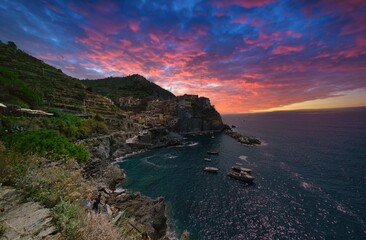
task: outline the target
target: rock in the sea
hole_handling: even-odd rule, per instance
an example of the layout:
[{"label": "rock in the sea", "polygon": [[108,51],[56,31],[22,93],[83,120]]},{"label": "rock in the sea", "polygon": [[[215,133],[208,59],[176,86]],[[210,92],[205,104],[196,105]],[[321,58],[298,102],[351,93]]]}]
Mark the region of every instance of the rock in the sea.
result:
[{"label": "rock in the sea", "polygon": [[238,132],[234,131],[233,130],[229,128],[224,131],[225,133],[226,134],[231,137],[238,141],[239,143],[247,145],[260,145],[261,143],[261,141],[259,139],[252,137],[245,136]]}]

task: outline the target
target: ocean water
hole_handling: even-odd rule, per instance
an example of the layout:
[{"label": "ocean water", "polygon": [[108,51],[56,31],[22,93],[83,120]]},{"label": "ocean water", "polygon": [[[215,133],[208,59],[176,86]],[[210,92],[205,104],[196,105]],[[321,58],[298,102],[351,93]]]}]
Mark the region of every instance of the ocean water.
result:
[{"label": "ocean water", "polygon": [[[237,131],[253,136],[257,136],[266,143],[262,146],[251,147],[241,145],[224,134],[216,134],[214,139],[209,135],[187,137],[188,145],[184,147],[164,148],[126,158],[120,164],[126,171],[128,177],[123,186],[132,191],[138,191],[150,197],[164,196],[169,207],[170,227],[179,235],[185,228],[191,232],[191,239],[340,239],[366,239],[366,107],[353,109],[308,111],[279,112],[223,116],[224,123],[235,125]],[[254,184],[250,185],[231,178],[226,175],[230,167],[236,163],[241,163],[243,167],[251,168],[256,179]],[[218,174],[205,173],[202,168],[206,166],[212,166],[220,168]],[[219,156],[207,156],[206,151],[210,149],[220,150]],[[211,163],[203,160],[207,157],[211,157]]]}]

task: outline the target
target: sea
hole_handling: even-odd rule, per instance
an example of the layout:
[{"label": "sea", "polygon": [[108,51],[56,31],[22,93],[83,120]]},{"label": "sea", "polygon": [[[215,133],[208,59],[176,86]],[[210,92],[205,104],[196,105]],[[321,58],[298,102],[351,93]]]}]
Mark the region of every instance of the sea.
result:
[{"label": "sea", "polygon": [[[184,146],[158,149],[129,157],[122,160],[119,165],[127,172],[127,178],[122,186],[129,191],[138,191],[153,198],[163,195],[168,206],[170,233],[179,236],[185,229],[189,231],[191,240],[200,239],[293,239],[366,239],[366,108],[349,108],[345,109],[293,111],[231,115],[222,115],[224,123],[235,126],[235,130],[246,135],[258,137],[264,143],[260,146],[245,146],[223,133],[188,136]],[[227,174],[231,167],[236,164],[250,168],[255,179],[252,185],[230,178]],[[206,166],[211,166],[219,168],[218,174],[211,174],[202,170]],[[219,150],[219,156],[207,155],[207,150]],[[210,162],[203,160],[210,157]]]}]

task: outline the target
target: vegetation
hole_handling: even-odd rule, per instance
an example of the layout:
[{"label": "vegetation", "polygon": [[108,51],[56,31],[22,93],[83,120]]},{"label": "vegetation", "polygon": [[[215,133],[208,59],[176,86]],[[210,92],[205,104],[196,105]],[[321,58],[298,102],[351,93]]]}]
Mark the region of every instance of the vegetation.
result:
[{"label": "vegetation", "polygon": [[53,110],[54,116],[50,117],[42,118],[34,118],[20,117],[8,116],[0,115],[0,136],[12,133],[18,133],[26,131],[30,131],[40,129],[46,129],[53,130],[62,135],[66,137],[70,141],[75,141],[79,139],[83,139],[94,136],[102,134],[108,134],[111,130],[104,122],[99,119],[82,119],[70,113],[60,111],[56,110]]},{"label": "vegetation", "polygon": [[135,74],[130,76],[122,77],[112,77],[103,79],[95,80],[84,80],[83,82],[89,89],[96,93],[109,97],[117,102],[119,97],[125,97],[130,96],[141,99],[146,97],[150,97],[162,99],[170,99],[175,97],[172,93],[162,88],[154,83],[147,80],[143,77],[139,75]]},{"label": "vegetation", "polygon": [[[92,182],[83,178],[81,169],[78,163],[70,159],[64,158],[57,159],[40,157],[36,155],[27,156],[17,153],[10,149],[5,148],[0,141],[0,182],[9,185],[13,185],[25,192],[25,197],[29,200],[39,201],[47,207],[51,208],[54,215],[55,222],[58,229],[65,239],[75,240],[76,239],[86,240],[93,239],[110,240],[125,239],[137,239],[132,233],[127,231],[127,226],[120,229],[121,233],[117,230],[105,215],[101,214],[96,215],[88,213],[84,208],[82,201],[82,197],[91,196],[96,193]],[[5,225],[0,223],[0,235],[6,231]],[[134,236],[130,238],[127,236]]]},{"label": "vegetation", "polygon": [[22,80],[18,79],[17,73],[5,67],[0,67],[0,102],[4,102],[18,105],[24,107],[37,107],[42,105],[43,101],[41,95],[37,92],[33,90],[25,84]]},{"label": "vegetation", "polygon": [[80,207],[76,203],[72,203],[68,201],[65,201],[61,200],[54,208],[54,214],[56,222],[56,226],[57,226],[60,232],[64,231],[66,236],[70,239],[78,239],[78,226],[79,228],[81,222],[80,221],[79,215]]},{"label": "vegetation", "polygon": [[75,159],[80,163],[88,161],[88,154],[82,146],[78,146],[73,144],[69,142],[67,138],[51,130],[41,129],[42,130],[31,131],[27,131],[4,136],[3,140],[6,146],[11,148],[15,151],[20,152],[26,154],[37,154],[41,156],[45,156],[49,154],[55,157],[60,156],[67,156]]},{"label": "vegetation", "polygon": [[114,116],[122,111],[114,106],[115,105],[103,97],[87,90],[85,85],[79,80],[66,75],[62,71],[51,66],[17,48],[13,41],[6,44],[0,42],[0,103],[13,104],[24,107],[28,107],[40,109],[51,108],[56,108],[79,114],[86,110],[91,113],[109,114]]}]

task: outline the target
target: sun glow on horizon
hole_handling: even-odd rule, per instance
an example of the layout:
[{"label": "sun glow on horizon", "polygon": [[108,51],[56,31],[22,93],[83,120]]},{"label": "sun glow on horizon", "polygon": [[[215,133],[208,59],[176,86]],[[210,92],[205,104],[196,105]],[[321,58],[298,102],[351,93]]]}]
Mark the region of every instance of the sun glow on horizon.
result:
[{"label": "sun glow on horizon", "polygon": [[362,107],[366,106],[366,89],[359,89],[355,90],[343,92],[337,94],[338,96],[321,99],[306,101],[300,103],[296,103],[280,107],[273,108],[262,110],[252,111],[253,113],[262,112],[284,111],[299,110],[323,109],[342,108],[358,107]]}]

